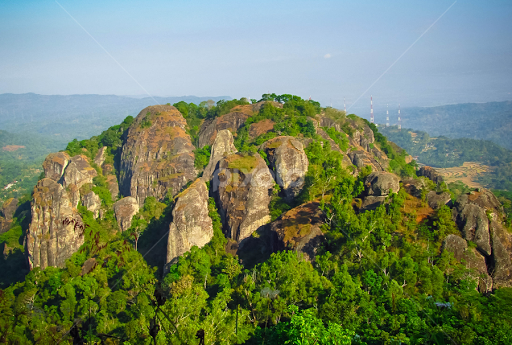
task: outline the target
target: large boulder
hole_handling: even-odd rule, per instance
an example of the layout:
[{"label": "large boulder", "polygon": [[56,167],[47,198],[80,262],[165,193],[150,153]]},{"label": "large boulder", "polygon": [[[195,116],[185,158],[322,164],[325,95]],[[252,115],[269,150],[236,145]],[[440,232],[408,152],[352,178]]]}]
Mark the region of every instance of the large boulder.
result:
[{"label": "large boulder", "polygon": [[119,188],[117,180],[117,177],[114,175],[108,175],[106,176],[108,188],[111,194],[112,199],[113,201],[117,200],[118,194],[119,196]]},{"label": "large boulder", "polygon": [[434,182],[437,183],[443,182],[443,179],[441,175],[433,168],[429,166],[422,166],[417,172],[418,177],[419,176],[423,176],[428,178]]},{"label": "large boulder", "polygon": [[190,250],[194,246],[201,248],[210,241],[213,236],[213,230],[212,221],[209,216],[208,203],[208,192],[205,182],[201,179],[196,179],[191,185],[177,196],[177,200],[172,213],[173,217],[173,221],[170,225],[167,248],[167,264],[171,264],[175,262],[179,256]]},{"label": "large boulder", "polygon": [[399,191],[400,187],[399,178],[394,174],[387,172],[380,171],[378,172],[374,172],[367,176],[365,180],[365,190],[367,195],[374,196],[387,196],[391,191],[395,193]]},{"label": "large boulder", "polygon": [[4,217],[7,221],[11,221],[17,208],[18,200],[19,199],[14,198],[10,198],[4,202],[0,210]]},{"label": "large boulder", "polygon": [[229,113],[213,119],[206,120],[201,126],[199,132],[199,148],[207,145],[212,145],[214,142],[218,133],[223,130],[229,130],[234,133],[243,126],[245,122],[253,113],[251,105],[244,108],[242,108],[237,111],[233,111]]},{"label": "large boulder", "polygon": [[275,122],[270,119],[266,119],[255,123],[253,123],[249,126],[248,133],[249,131],[249,136],[254,139],[261,135],[273,130]]},{"label": "large boulder", "polygon": [[479,252],[486,256],[487,267],[493,278],[494,288],[505,287],[512,287],[512,237],[501,224],[504,216],[503,209],[497,198],[493,195],[491,191],[483,189],[479,191],[473,192],[459,196],[452,211],[453,218],[459,227],[464,238],[475,243]]},{"label": "large boulder", "polygon": [[471,270],[472,278],[478,281],[478,288],[482,293],[492,291],[493,285],[493,280],[489,274],[485,258],[479,251],[474,248],[468,248],[467,241],[457,235],[449,234],[443,242],[443,250],[445,250],[453,253],[455,258],[459,261],[464,262],[467,268]]},{"label": "large boulder", "polygon": [[270,140],[264,143],[261,148],[265,152],[270,163],[275,173],[276,181],[281,187],[285,194],[286,200],[290,201],[300,193],[305,183],[305,176],[308,170],[309,162],[301,142],[293,137],[285,136],[281,136]]},{"label": "large boulder", "polygon": [[272,188],[275,182],[264,160],[257,154],[233,154],[220,161],[212,180],[212,187],[214,195],[218,204],[226,236],[236,241],[242,246],[242,241],[252,234],[256,230],[270,221],[269,208]]},{"label": "large boulder", "polygon": [[323,214],[319,207],[319,202],[310,202],[289,210],[278,219],[270,224],[270,230],[276,234],[277,241],[273,247],[274,251],[279,251],[287,249],[292,249],[299,252],[302,252],[307,260],[314,261],[317,253],[317,249],[326,241],[323,233],[320,228],[323,223]]},{"label": "large boulder", "polygon": [[427,202],[430,207],[435,210],[436,210],[445,205],[447,205],[451,203],[451,195],[447,192],[438,193],[434,191],[430,191],[427,195]]},{"label": "large boulder", "polygon": [[63,187],[69,187],[70,185],[74,185],[79,188],[88,183],[92,183],[93,178],[97,176],[96,170],[90,165],[86,156],[82,155],[78,155],[71,158],[64,172],[62,179],[62,183]]},{"label": "large boulder", "polygon": [[107,152],[107,148],[106,146],[102,146],[98,151],[94,159],[94,163],[99,166],[101,167],[104,162],[106,158]]},{"label": "large boulder", "polygon": [[225,157],[238,151],[234,145],[233,135],[228,129],[224,129],[219,131],[211,148],[211,154],[209,162],[203,173],[204,180],[210,180],[217,165],[220,160]]},{"label": "large boulder", "polygon": [[48,155],[43,163],[43,167],[44,173],[46,178],[49,178],[57,182],[60,180],[68,163],[69,163],[70,157],[66,152],[59,152],[55,153],[51,153]]},{"label": "large boulder", "polygon": [[122,195],[136,197],[139,207],[143,205],[146,197],[152,196],[162,201],[169,191],[174,196],[190,181],[196,178],[197,173],[194,167],[194,148],[189,135],[185,132],[186,122],[181,113],[174,106],[159,105],[148,107],[141,111],[128,130],[126,141],[122,149],[120,165],[120,189]]},{"label": "large boulder", "polygon": [[99,196],[97,195],[92,191],[90,191],[90,192],[82,196],[82,205],[89,211],[93,213],[94,218],[98,218],[101,205],[101,200]]},{"label": "large boulder", "polygon": [[52,179],[48,178],[44,178],[38,182],[34,189],[31,211],[32,219],[27,233],[26,242],[26,248],[30,269],[37,267],[45,268],[49,266],[64,267],[65,262],[84,242],[84,235],[85,226],[80,216],[77,211],[73,209],[66,190],[59,184]]},{"label": "large boulder", "polygon": [[113,204],[114,212],[115,216],[121,231],[125,231],[130,228],[133,216],[139,211],[139,205],[137,201],[134,197],[126,197]]}]

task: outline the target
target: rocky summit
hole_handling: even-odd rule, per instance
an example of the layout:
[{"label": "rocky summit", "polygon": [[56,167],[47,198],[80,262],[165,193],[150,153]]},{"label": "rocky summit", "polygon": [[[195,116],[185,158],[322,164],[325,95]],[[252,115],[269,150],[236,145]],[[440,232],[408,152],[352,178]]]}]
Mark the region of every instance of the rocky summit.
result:
[{"label": "rocky summit", "polygon": [[445,182],[432,167],[419,167],[405,151],[382,135],[377,126],[357,116],[292,95],[264,94],[260,100],[222,100],[213,102],[154,105],[87,140],[72,140],[62,152],[49,154],[43,164],[43,173],[29,196],[0,203],[0,285],[0,320],[0,343],[77,344],[108,342],[115,344],[195,344],[203,341],[207,344],[285,344],[299,341],[292,334],[308,334],[302,342],[351,344],[410,343],[505,344],[511,342],[512,234],[510,205],[502,193]]}]

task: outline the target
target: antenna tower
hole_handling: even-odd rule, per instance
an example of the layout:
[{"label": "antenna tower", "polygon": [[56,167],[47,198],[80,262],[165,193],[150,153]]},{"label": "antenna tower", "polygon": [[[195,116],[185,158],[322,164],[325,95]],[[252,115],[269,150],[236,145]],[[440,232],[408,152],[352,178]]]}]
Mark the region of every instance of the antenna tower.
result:
[{"label": "antenna tower", "polygon": [[373,106],[373,99],[371,95],[371,121],[369,121],[373,124],[374,123],[374,119]]},{"label": "antenna tower", "polygon": [[400,105],[399,103],[398,116],[398,129],[401,130],[401,116],[400,109]]},{"label": "antenna tower", "polygon": [[388,106],[387,104],[386,117],[386,127],[389,127],[389,113]]}]

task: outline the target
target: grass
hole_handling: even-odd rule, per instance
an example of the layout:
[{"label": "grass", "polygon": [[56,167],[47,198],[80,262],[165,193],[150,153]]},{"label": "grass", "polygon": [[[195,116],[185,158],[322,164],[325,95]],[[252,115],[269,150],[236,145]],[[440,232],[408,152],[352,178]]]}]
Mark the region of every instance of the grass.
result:
[{"label": "grass", "polygon": [[248,155],[243,156],[241,155],[233,155],[227,158],[228,162],[228,168],[231,169],[237,169],[245,173],[246,173],[250,172],[254,170],[258,164],[258,160],[257,157]]}]

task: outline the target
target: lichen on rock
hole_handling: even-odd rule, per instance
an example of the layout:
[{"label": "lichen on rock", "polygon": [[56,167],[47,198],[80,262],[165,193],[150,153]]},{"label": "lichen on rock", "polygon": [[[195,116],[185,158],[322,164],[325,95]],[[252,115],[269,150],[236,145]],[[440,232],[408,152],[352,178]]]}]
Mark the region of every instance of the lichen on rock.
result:
[{"label": "lichen on rock", "polygon": [[218,163],[221,159],[238,151],[234,145],[233,135],[230,130],[225,129],[219,131],[211,148],[211,153],[209,162],[203,173],[204,180],[210,180],[216,167]]},{"label": "lichen on rock", "polygon": [[113,206],[114,213],[120,229],[125,232],[131,225],[133,216],[139,211],[139,206],[137,200],[133,197],[126,197],[116,202]]}]

